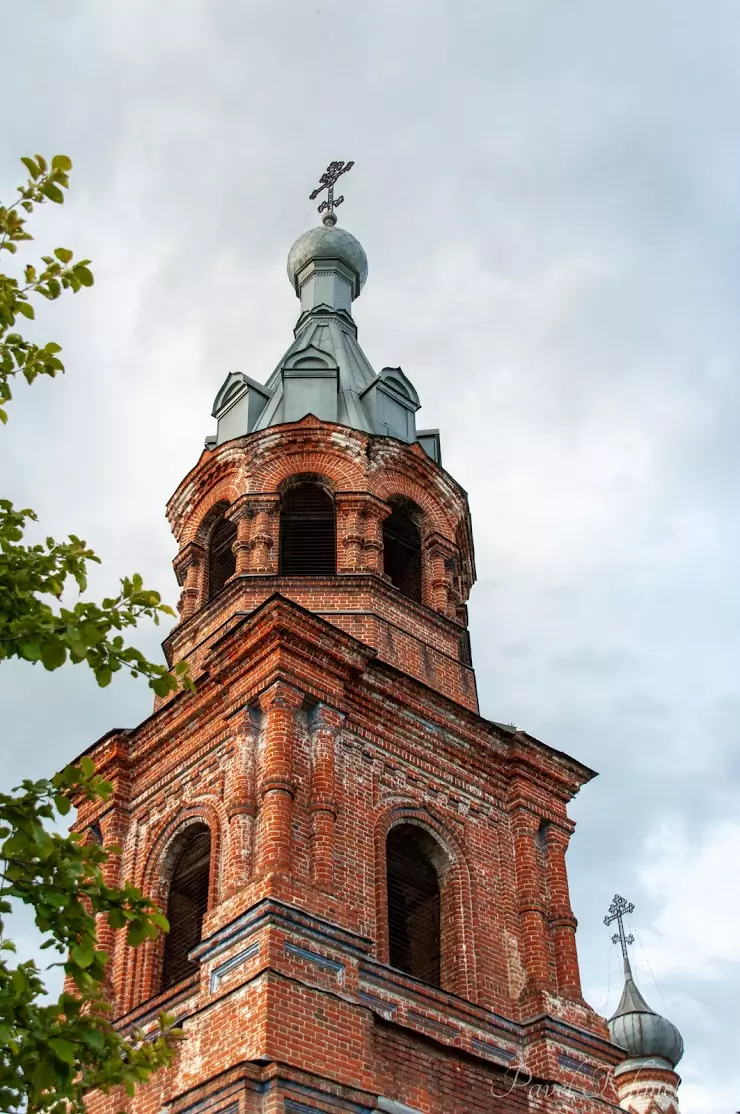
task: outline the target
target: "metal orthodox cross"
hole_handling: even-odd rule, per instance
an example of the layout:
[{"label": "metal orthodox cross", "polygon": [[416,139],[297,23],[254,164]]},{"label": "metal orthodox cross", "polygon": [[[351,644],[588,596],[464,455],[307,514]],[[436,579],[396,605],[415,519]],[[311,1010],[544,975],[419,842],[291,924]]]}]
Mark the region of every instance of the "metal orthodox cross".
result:
[{"label": "metal orthodox cross", "polygon": [[336,217],[333,210],[345,200],[343,196],[334,199],[334,186],[342,174],[348,172],[353,167],[354,162],[335,161],[330,163],[320,180],[320,185],[310,195],[310,200],[315,200],[324,189],[328,190],[327,197],[318,208],[319,213],[326,211],[326,215],[322,222],[330,226],[336,224]]},{"label": "metal orthodox cross", "polygon": [[634,910],[634,905],[627,902],[624,898],[617,894],[609,908],[609,915],[605,916],[603,923],[608,926],[616,919],[619,931],[612,936],[612,943],[620,943],[623,959],[629,963],[627,945],[634,942],[633,934],[625,935],[623,920],[624,916],[631,914]]}]

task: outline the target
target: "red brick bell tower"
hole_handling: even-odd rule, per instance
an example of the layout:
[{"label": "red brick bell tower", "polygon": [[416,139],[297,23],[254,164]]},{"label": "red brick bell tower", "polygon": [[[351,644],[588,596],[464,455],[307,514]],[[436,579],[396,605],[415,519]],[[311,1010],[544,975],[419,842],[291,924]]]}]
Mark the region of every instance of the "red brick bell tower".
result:
[{"label": "red brick bell tower", "polygon": [[492,1110],[607,1111],[618,1101],[605,1072],[620,1059],[604,1022],[582,999],[564,856],[573,827],[565,808],[593,772],[524,732],[480,718],[468,640],[466,602],[476,574],[466,493],[441,465],[438,433],[416,430],[417,390],[398,367],[374,372],[359,346],[351,308],[365,281],[368,266],[360,243],[338,227],[330,204],[323,225],[301,236],[289,254],[289,277],[302,304],[293,342],[266,385],[232,372],[215,400],[218,431],[168,503],[168,517],[180,548],[174,566],[182,591],[179,621],[164,645],[170,663],[188,660],[197,689],[161,702],[136,729],[110,732],[88,751],[116,789],[110,802],[80,807],[78,830],[97,824],[104,840],[123,844],[121,872],[160,902],[172,922],[168,939],[133,950],[112,938],[112,998],[121,1027],[149,1026],[164,1008],[179,1017],[187,1037],[176,1063],[129,1099],[119,1094],[91,1098],[94,1114],[280,1114],[467,1113]]}]

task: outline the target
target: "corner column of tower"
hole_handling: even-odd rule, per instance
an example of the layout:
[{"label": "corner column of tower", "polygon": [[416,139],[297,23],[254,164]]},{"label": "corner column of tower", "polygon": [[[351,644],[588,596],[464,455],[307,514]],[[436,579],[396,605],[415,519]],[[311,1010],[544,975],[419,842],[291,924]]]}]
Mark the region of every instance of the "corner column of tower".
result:
[{"label": "corner column of tower", "polygon": [[261,818],[259,875],[265,875],[274,872],[290,873],[292,856],[292,813],[296,786],[293,774],[293,763],[295,712],[303,701],[303,695],[290,685],[278,681],[259,696],[260,707],[265,715],[265,738],[264,769],[260,791],[262,799]]},{"label": "corner column of tower", "polygon": [[322,705],[317,709],[314,720],[314,730],[312,735],[313,755],[311,798],[311,874],[313,884],[328,894],[334,891],[335,830],[337,805],[335,794],[335,756],[336,734],[345,717],[335,709]]}]

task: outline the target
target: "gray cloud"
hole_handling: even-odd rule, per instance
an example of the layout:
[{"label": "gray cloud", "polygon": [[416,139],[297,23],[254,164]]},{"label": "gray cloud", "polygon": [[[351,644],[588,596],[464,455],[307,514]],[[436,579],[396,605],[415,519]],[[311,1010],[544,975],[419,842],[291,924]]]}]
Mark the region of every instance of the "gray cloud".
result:
[{"label": "gray cloud", "polygon": [[[289,242],[315,219],[306,195],[330,158],[355,158],[341,216],[369,252],[370,278],[356,309],[362,343],[374,364],[402,364],[422,395],[424,425],[441,425],[445,465],[471,492],[480,580],[471,601],[472,638],[484,715],[518,724],[602,771],[573,806],[579,826],[569,858],[585,985],[613,1009],[618,992],[601,917],[616,888],[637,903],[636,928],[677,961],[656,972],[671,1015],[686,1037],[685,1102],[710,1114],[726,1109],[738,1077],[728,1043],[740,981],[737,958],[720,958],[721,979],[677,947],[683,926],[660,920],[671,902],[656,881],[674,868],[655,840],[666,824],[682,841],[688,875],[737,816],[738,586],[738,315],[740,201],[736,128],[740,96],[740,14],[727,0],[702,8],[683,2],[551,5],[542,0],[346,4],[180,0],[179,4],[82,0],[71,9],[44,0],[13,12],[15,52],[3,62],[7,96],[30,90],[5,123],[2,197],[16,184],[15,153],[66,150],[76,162],[72,196],[63,210],[44,211],[36,227],[40,245],[65,243],[95,259],[96,287],[43,313],[38,329],[63,343],[70,373],[62,381],[20,389],[1,441],[5,493],[40,510],[45,531],[82,533],[105,558],[93,586],[103,592],[136,568],[174,600],[173,545],[163,514],[164,502],[200,451],[214,393],[232,367],[264,380],[290,339],[297,308],[283,272]],[[3,665],[0,696],[6,740],[5,768],[15,777],[55,767],[113,724],[133,724],[150,709],[144,687],[120,682],[102,694],[78,671],[54,676]],[[712,893],[701,904],[711,939]],[[144,648],[156,647],[157,632],[142,633]]]}]

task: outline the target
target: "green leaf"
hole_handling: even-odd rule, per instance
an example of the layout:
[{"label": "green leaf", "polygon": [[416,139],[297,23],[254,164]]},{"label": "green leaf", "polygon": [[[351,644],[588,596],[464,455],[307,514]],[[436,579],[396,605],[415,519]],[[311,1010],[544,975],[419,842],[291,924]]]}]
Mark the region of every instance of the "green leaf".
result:
[{"label": "green leaf", "polygon": [[99,687],[107,687],[110,683],[112,679],[112,670],[108,665],[102,666],[95,670],[95,674],[96,680]]},{"label": "green leaf", "polygon": [[166,675],[150,679],[149,685],[158,697],[166,697],[173,689],[176,683],[172,677]]},{"label": "green leaf", "polygon": [[41,1057],[36,1066],[33,1072],[32,1079],[34,1087],[39,1091],[53,1088],[59,1083],[59,1077],[56,1069],[50,1058],[45,1057]]},{"label": "green leaf", "polygon": [[54,1055],[63,1062],[72,1065],[76,1063],[76,1052],[75,1045],[68,1041],[62,1038],[51,1038],[49,1041],[49,1046]]},{"label": "green leaf", "polygon": [[[57,909],[66,909],[70,903],[68,895],[63,892],[52,891],[46,894],[45,899],[46,903]],[[50,940],[46,942],[50,945],[55,945],[55,940]],[[47,946],[42,944],[42,947]]]},{"label": "green leaf", "polygon": [[54,183],[50,181],[46,181],[42,188],[42,192],[47,198],[55,203],[60,204],[64,203],[64,196],[61,189]]},{"label": "green leaf", "polygon": [[57,810],[62,816],[66,816],[71,811],[71,803],[69,799],[61,793],[55,797],[55,803]]},{"label": "green leaf", "polygon": [[104,1035],[99,1029],[91,1027],[81,1034],[81,1039],[89,1046],[98,1051],[102,1051],[105,1046],[105,1039]]},{"label": "green leaf", "polygon": [[79,762],[79,766],[84,777],[88,779],[94,775],[95,771],[95,765],[92,759],[87,755],[83,755]]},{"label": "green leaf", "polygon": [[95,953],[92,947],[86,947],[75,945],[71,950],[70,954],[73,961],[80,967],[85,969],[92,965],[95,959]]},{"label": "green leaf", "polygon": [[66,263],[70,262],[73,257],[73,253],[71,250],[59,247],[55,249],[54,254],[61,262]]},{"label": "green leaf", "polygon": [[29,319],[35,319],[35,314],[34,307],[26,302],[18,302],[16,305],[17,312]]},{"label": "green leaf", "polygon": [[40,168],[36,164],[30,157],[22,157],[21,161],[25,166],[34,180],[40,176],[41,172]]},{"label": "green leaf", "polygon": [[66,648],[61,641],[56,641],[44,643],[41,648],[41,659],[45,668],[50,671],[57,669],[66,662],[67,653]]},{"label": "green leaf", "polygon": [[146,930],[146,926],[139,922],[130,925],[127,931],[127,940],[129,944],[134,947],[138,946],[148,938],[148,934]]},{"label": "green leaf", "polygon": [[55,354],[63,349],[61,346],[55,342],[48,342],[45,346],[45,351],[51,354]]},{"label": "green leaf", "polygon": [[11,972],[11,979],[15,992],[20,996],[24,995],[28,986],[28,979],[23,967],[18,967]]},{"label": "green leaf", "polygon": [[74,269],[74,273],[79,279],[83,286],[89,287],[94,284],[94,277],[91,271],[86,267],[81,264],[77,264]]},{"label": "green leaf", "polygon": [[60,169],[66,171],[70,171],[72,168],[72,161],[67,155],[57,154],[52,159],[52,169]]}]

